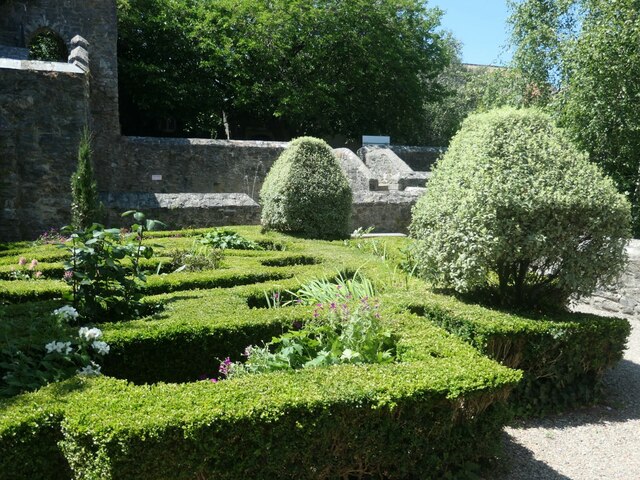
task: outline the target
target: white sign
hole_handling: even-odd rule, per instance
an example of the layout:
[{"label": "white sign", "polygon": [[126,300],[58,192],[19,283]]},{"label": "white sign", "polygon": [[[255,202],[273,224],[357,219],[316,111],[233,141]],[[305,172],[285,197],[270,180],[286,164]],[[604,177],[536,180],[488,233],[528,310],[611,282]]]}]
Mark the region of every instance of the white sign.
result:
[{"label": "white sign", "polygon": [[390,136],[382,136],[362,135],[362,145],[390,145]]},{"label": "white sign", "polygon": [[162,179],[162,175],[158,175],[155,174],[151,175],[151,180],[154,181],[161,181]]}]

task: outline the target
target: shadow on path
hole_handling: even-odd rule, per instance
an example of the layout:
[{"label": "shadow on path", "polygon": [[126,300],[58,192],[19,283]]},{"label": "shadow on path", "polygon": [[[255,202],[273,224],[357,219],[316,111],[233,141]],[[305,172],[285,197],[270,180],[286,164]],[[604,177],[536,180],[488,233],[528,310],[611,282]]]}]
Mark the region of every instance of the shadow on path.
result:
[{"label": "shadow on path", "polygon": [[494,475],[486,477],[487,480],[571,480],[571,478],[561,474],[548,465],[541,461],[536,459],[532,451],[521,445],[508,433],[503,433],[504,462],[499,471]]},{"label": "shadow on path", "polygon": [[[504,459],[499,471],[487,480],[569,479],[554,469],[560,466],[578,476],[574,478],[640,478],[633,475],[629,477],[625,476],[636,467],[634,461],[621,470],[625,473],[620,476],[620,465],[609,464],[612,458],[589,449],[609,447],[616,459],[626,464],[624,451],[631,452],[640,445],[640,432],[637,427],[640,416],[640,321],[631,318],[632,331],[624,359],[604,375],[604,397],[600,405],[576,410],[557,415],[519,421],[507,428],[503,435]],[[576,466],[580,461],[580,455],[586,455],[583,462],[599,472],[600,477],[594,477],[595,472],[583,471]],[[537,458],[545,458],[546,462]]]}]

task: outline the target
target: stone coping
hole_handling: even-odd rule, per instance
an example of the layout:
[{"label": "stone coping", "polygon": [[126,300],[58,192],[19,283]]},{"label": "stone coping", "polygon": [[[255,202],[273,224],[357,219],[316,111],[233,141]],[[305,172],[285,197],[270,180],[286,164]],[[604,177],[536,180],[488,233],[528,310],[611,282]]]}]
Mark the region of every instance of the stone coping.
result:
[{"label": "stone coping", "polygon": [[209,145],[225,147],[231,146],[242,147],[265,147],[280,148],[284,149],[288,146],[289,142],[264,141],[250,140],[227,140],[215,139],[193,138],[157,137],[123,136],[123,141],[133,144],[169,146],[190,145]]},{"label": "stone coping", "polygon": [[34,60],[21,60],[5,58],[0,58],[0,69],[50,72],[67,73],[84,74],[85,71],[73,64],[58,62],[50,62]]},{"label": "stone coping", "polygon": [[127,193],[110,193],[102,194],[101,197],[107,207],[111,208],[130,209],[136,208],[141,210],[150,209],[209,208],[231,207],[236,206],[259,208],[259,205],[250,197],[246,194],[242,193],[145,193],[129,192]]}]

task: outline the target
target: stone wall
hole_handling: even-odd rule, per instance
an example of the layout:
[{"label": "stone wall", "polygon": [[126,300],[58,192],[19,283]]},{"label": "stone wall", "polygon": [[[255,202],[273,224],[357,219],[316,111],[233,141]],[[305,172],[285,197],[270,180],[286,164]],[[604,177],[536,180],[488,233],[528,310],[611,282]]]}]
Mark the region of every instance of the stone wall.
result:
[{"label": "stone wall", "polygon": [[110,160],[107,180],[102,183],[101,190],[112,193],[129,192],[168,193],[244,193],[257,200],[265,175],[287,144],[280,142],[248,141],[136,137],[122,137],[117,146],[117,154]]},{"label": "stone wall", "polygon": [[[0,63],[0,156],[2,179],[0,187],[0,241],[34,237],[51,227],[64,225],[70,221],[70,176],[75,168],[80,133],[86,125],[94,132],[94,161],[100,186],[106,184],[110,171],[110,160],[120,137],[118,109],[117,44],[116,4],[114,0],[2,0],[0,4]],[[43,30],[52,31],[64,41],[70,54],[70,63],[24,61],[31,37]]]},{"label": "stone wall", "polygon": [[111,193],[102,195],[102,199],[107,209],[108,216],[107,221],[112,226],[129,226],[131,222],[130,218],[123,219],[120,214],[125,211],[135,209],[143,211],[148,217],[162,221],[166,224],[168,229],[233,225],[254,225],[260,223],[260,205],[246,194],[238,193],[184,193],[174,194],[152,193]]},{"label": "stone wall", "polygon": [[410,189],[403,191],[354,191],[353,200],[351,226],[353,230],[359,227],[365,228],[374,227],[376,233],[390,232],[395,233],[406,233],[411,220],[411,211],[413,206],[424,191],[423,189]]},{"label": "stone wall", "polygon": [[[0,71],[0,135],[4,176],[0,192],[0,204],[3,208],[0,240],[34,237],[50,226],[60,226],[70,220],[70,199],[69,178],[74,168],[79,134],[86,123],[94,132],[94,163],[99,189],[106,200],[114,221],[118,210],[134,208],[147,209],[173,218],[175,225],[206,225],[223,221],[232,224],[257,222],[255,203],[267,172],[285,147],[286,143],[157,138],[121,137],[118,112],[116,0],[0,0],[0,56],[14,57]],[[353,190],[359,190],[354,207],[354,226],[376,225],[379,231],[403,230],[407,225],[411,206],[418,194],[371,192],[388,189],[401,191],[408,187],[423,186],[426,180],[425,173],[415,172],[388,149],[372,166],[371,171],[351,153],[342,164],[361,181]],[[49,62],[23,62],[31,37],[43,29],[53,31],[65,42],[76,66]],[[392,175],[392,184],[378,185]],[[406,151],[415,157],[426,154]]]},{"label": "stone wall", "polygon": [[87,75],[79,68],[70,64],[0,59],[0,240],[15,240],[34,237],[53,226],[58,227],[70,221],[70,177],[75,167],[80,134],[88,119],[88,94]]},{"label": "stone wall", "polygon": [[352,190],[357,191],[364,190],[362,191],[376,190],[378,187],[378,181],[374,177],[372,173],[360,158],[351,150],[347,148],[339,148],[333,150],[343,171],[347,177],[351,186]]},{"label": "stone wall", "polygon": [[620,279],[618,284],[607,290],[602,290],[598,291],[591,297],[580,301],[574,308],[578,310],[587,311],[603,315],[616,315],[620,314],[637,318],[640,318],[640,240],[632,240],[626,249],[629,256],[629,264],[625,272]]},{"label": "stone wall", "polygon": [[2,0],[0,4],[0,44],[9,47],[27,47],[33,34],[45,27],[58,34],[67,45],[69,52],[73,51],[71,41],[77,34],[89,41],[91,61],[90,107],[93,130],[101,133],[96,138],[96,153],[99,159],[102,151],[108,151],[113,138],[119,136],[117,53],[117,29],[116,2],[112,0]]}]

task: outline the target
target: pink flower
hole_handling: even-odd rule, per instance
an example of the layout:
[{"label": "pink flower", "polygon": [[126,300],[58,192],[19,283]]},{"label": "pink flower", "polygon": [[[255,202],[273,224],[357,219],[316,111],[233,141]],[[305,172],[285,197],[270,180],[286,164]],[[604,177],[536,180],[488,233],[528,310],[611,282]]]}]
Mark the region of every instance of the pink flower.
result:
[{"label": "pink flower", "polygon": [[226,377],[227,376],[229,375],[230,367],[232,363],[229,357],[226,357],[221,363],[219,367],[219,373]]},{"label": "pink flower", "polygon": [[28,268],[30,269],[28,270],[33,270],[38,265],[38,261],[35,259],[33,259],[30,264]]},{"label": "pink flower", "polygon": [[19,260],[18,265],[23,266],[27,263],[27,259],[24,257],[20,257]]},{"label": "pink flower", "polygon": [[37,271],[35,274],[35,278],[37,279],[42,277],[43,276],[43,272],[41,271]]},{"label": "pink flower", "polygon": [[73,277],[73,271],[69,270],[67,272],[66,270],[63,276],[63,279],[66,280],[71,280]]}]

